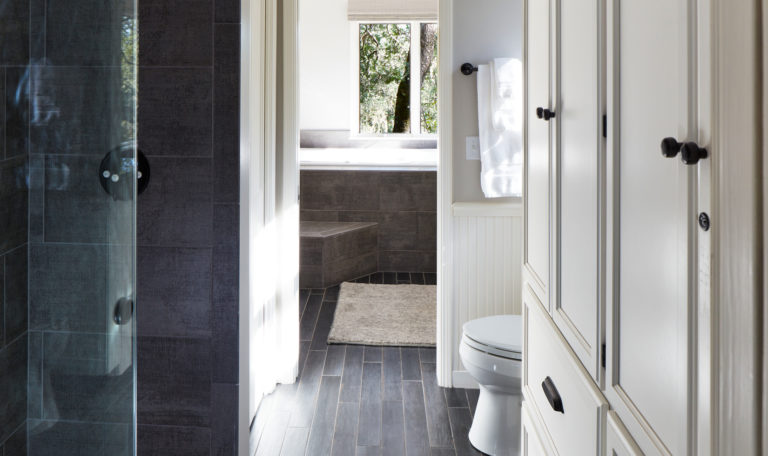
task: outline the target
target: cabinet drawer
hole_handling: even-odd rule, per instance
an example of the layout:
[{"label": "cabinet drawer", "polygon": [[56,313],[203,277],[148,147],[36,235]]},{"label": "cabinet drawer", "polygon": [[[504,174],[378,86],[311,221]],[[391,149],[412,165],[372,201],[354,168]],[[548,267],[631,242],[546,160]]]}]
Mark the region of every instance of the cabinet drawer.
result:
[{"label": "cabinet drawer", "polygon": [[550,318],[530,290],[526,289],[524,296],[525,345],[524,350],[524,394],[538,412],[550,437],[554,443],[556,451],[563,455],[600,455],[601,425],[607,409],[607,404],[604,398],[570,349]]}]

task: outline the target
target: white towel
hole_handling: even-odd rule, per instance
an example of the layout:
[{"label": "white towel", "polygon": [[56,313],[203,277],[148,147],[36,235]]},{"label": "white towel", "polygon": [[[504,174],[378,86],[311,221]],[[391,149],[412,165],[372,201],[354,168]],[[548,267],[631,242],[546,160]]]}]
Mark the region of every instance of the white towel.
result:
[{"label": "white towel", "polygon": [[491,75],[491,87],[492,119],[494,128],[499,131],[521,129],[522,121],[522,64],[520,60],[509,58],[497,58],[489,64]]},{"label": "white towel", "polygon": [[[490,65],[479,65],[477,78],[479,131],[481,166],[481,186],[485,197],[490,198],[516,196],[522,196],[522,103],[515,103],[515,93],[522,93],[522,87],[512,90],[512,94],[501,102],[494,103],[494,82]],[[494,105],[502,108],[498,109],[500,130],[494,127]],[[521,95],[517,95],[517,100],[521,99]]]}]

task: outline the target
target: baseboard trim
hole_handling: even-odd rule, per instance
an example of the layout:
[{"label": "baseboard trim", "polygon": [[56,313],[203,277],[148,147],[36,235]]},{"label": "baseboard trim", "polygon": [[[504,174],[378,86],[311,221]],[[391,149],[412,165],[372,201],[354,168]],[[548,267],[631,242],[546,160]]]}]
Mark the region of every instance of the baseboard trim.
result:
[{"label": "baseboard trim", "polygon": [[461,370],[459,371],[453,371],[452,377],[453,379],[453,387],[456,388],[475,389],[479,389],[479,386],[475,379],[466,371]]}]

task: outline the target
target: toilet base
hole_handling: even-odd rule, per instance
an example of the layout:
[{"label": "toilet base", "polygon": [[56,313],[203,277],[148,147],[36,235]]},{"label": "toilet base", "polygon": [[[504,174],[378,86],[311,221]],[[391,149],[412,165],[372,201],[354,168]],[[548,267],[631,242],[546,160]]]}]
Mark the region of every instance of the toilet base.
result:
[{"label": "toilet base", "polygon": [[505,393],[487,388],[481,385],[479,397],[472,424],[469,433],[469,441],[477,450],[492,456],[518,456],[520,451],[521,406],[522,400],[521,394],[515,394]]}]

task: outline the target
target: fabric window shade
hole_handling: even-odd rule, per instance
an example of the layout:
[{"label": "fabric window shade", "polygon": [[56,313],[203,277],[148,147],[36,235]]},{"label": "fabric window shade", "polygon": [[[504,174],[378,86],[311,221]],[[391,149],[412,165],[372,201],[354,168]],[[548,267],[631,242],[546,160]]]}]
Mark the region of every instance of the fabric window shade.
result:
[{"label": "fabric window shade", "polygon": [[438,18],[438,0],[348,0],[348,18],[352,21],[388,21],[415,20],[436,21]]}]

